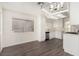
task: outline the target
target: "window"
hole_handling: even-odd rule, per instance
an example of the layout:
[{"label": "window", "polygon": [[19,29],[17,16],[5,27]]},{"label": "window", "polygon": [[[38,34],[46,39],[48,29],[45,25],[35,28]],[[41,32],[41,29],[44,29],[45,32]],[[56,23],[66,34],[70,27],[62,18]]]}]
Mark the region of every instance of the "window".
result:
[{"label": "window", "polygon": [[12,25],[12,30],[15,32],[33,32],[34,30],[34,24],[33,20],[29,20],[16,18],[13,18]]}]

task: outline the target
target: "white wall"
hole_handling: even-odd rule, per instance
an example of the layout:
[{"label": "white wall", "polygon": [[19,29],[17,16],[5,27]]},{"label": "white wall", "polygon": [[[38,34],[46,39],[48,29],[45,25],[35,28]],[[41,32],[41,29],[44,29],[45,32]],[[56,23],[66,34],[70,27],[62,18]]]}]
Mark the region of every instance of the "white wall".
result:
[{"label": "white wall", "polygon": [[[32,20],[35,20],[33,16],[29,15],[16,12],[8,10],[4,10],[3,17],[4,15],[3,20],[4,20],[3,23],[4,21],[3,28],[4,26],[3,31],[4,31],[3,34],[4,38],[3,36],[3,40],[2,44],[3,42],[3,47],[5,47],[9,46],[23,43],[36,40],[35,36],[36,38],[35,34],[35,30],[34,32],[32,32],[18,33],[17,33],[13,31],[12,30],[12,18],[20,18]],[[34,25],[36,25],[35,23]],[[36,29],[35,27],[34,29]]]},{"label": "white wall", "polygon": [[1,50],[1,11],[0,13],[0,52]]},{"label": "white wall", "polygon": [[[29,3],[1,3],[3,7],[3,37],[2,46],[5,47],[11,46],[14,45],[28,42],[37,40],[40,41],[44,41],[45,39],[45,34],[44,29],[45,31],[44,26],[41,25],[44,25],[45,18],[43,17],[42,16],[40,10],[41,9],[37,7],[39,6],[34,3],[31,3],[27,2]],[[34,32],[30,32],[20,33],[16,33],[12,31],[12,19],[13,17],[26,19],[30,19],[34,20]]]},{"label": "white wall", "polygon": [[71,25],[78,25],[79,23],[79,2],[71,2],[70,5],[70,21]]},{"label": "white wall", "polygon": [[2,51],[2,7],[0,5],[0,51]]},{"label": "white wall", "polygon": [[[3,37],[2,46],[5,47],[11,46],[14,45],[28,42],[37,40],[40,41],[44,41],[45,39],[45,25],[44,27],[45,23],[45,17],[43,17],[43,15],[41,13],[40,7],[35,3],[31,2],[30,4],[30,2],[26,3],[22,2],[24,3],[20,3],[16,2],[17,3],[13,2],[15,3],[9,2],[11,3],[7,2],[9,3],[0,3],[2,5],[3,11]],[[34,32],[30,32],[20,33],[16,33],[12,31],[12,18],[14,17],[21,18],[28,19],[26,18],[34,20]]]}]

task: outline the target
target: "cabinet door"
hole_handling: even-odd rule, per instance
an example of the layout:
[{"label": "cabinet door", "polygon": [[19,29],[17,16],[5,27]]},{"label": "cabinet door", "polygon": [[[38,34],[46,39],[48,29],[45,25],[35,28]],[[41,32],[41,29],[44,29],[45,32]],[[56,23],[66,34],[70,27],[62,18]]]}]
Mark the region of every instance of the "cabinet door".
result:
[{"label": "cabinet door", "polygon": [[63,39],[63,48],[66,49],[71,50],[71,46],[72,46],[70,35],[66,34],[64,34]]},{"label": "cabinet door", "polygon": [[70,5],[70,22],[72,25],[76,25],[79,24],[79,2],[71,2]]}]

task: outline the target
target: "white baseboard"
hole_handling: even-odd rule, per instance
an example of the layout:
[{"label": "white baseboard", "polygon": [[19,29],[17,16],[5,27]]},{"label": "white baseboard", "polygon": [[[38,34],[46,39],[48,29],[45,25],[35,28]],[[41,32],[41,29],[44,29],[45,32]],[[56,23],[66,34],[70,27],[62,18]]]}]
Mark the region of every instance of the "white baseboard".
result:
[{"label": "white baseboard", "polygon": [[26,43],[34,41],[38,41],[36,40],[28,40],[30,41],[25,41],[12,44],[4,46],[2,47],[4,48],[17,45]]},{"label": "white baseboard", "polygon": [[74,56],[78,56],[78,55],[70,50],[66,49],[64,49],[64,51]]}]

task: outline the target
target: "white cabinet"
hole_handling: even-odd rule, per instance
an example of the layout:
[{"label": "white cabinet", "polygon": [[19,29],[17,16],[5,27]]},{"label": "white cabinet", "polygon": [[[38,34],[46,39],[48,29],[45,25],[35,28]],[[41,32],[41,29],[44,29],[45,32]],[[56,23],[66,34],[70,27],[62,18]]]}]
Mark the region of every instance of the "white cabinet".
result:
[{"label": "white cabinet", "polygon": [[62,39],[62,32],[56,31],[54,32],[50,32],[49,37],[51,38],[49,39],[55,38]]},{"label": "white cabinet", "polygon": [[50,39],[55,38],[55,32],[51,32],[50,31],[49,36]]},{"label": "white cabinet", "polygon": [[75,34],[64,34],[63,39],[63,45],[64,51],[73,55],[79,56],[79,35]]},{"label": "white cabinet", "polygon": [[58,31],[56,31],[55,34],[55,38],[62,39],[62,32]]},{"label": "white cabinet", "polygon": [[71,25],[75,25],[79,24],[79,2],[71,2],[70,5],[70,21]]}]

